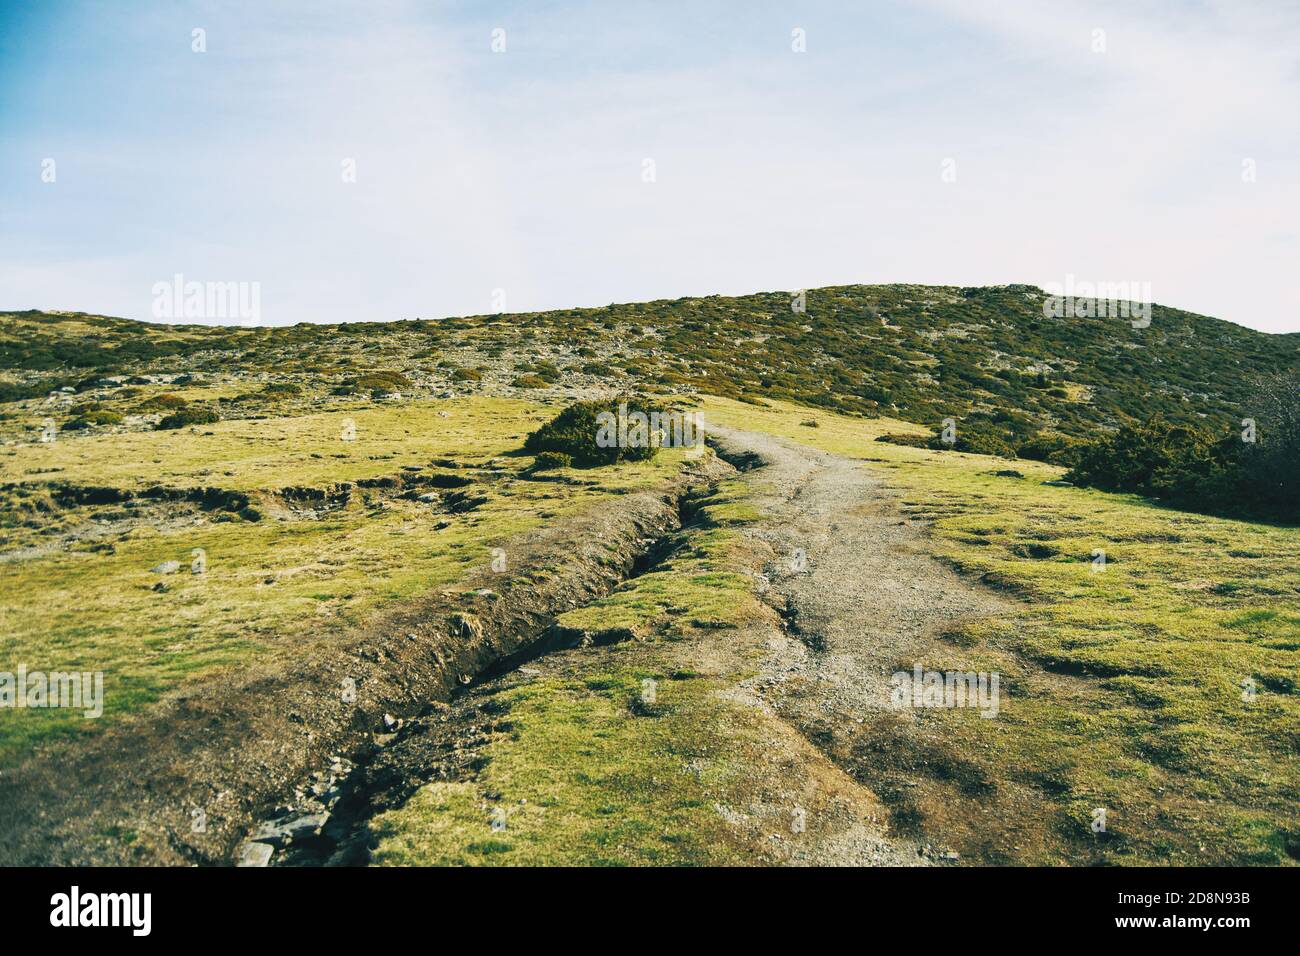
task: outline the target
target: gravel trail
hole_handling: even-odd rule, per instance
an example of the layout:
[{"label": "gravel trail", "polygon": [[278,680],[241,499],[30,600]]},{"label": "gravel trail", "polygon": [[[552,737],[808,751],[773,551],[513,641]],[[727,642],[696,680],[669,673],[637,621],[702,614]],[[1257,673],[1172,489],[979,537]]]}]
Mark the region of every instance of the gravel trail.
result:
[{"label": "gravel trail", "polygon": [[[968,580],[930,556],[924,522],[907,520],[899,508],[898,496],[864,464],[769,435],[711,426],[709,431],[720,456],[752,467],[745,477],[755,493],[752,502],[763,517],[745,529],[770,547],[774,556],[765,569],[764,599],[786,619],[786,639],[771,644],[771,653],[747,687],[862,785],[875,790],[871,762],[861,758],[863,727],[891,709],[889,677],[925,659],[935,634],[964,619],[1003,613],[1012,606],[1005,598]],[[941,848],[921,845],[920,854],[944,859]]]}]

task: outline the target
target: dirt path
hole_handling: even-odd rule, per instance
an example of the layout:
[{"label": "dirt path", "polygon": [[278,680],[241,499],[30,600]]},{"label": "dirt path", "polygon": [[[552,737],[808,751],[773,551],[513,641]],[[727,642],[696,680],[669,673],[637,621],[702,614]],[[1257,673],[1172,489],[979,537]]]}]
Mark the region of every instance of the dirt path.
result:
[{"label": "dirt path", "polygon": [[[918,736],[916,713],[891,708],[889,677],[898,670],[909,670],[934,652],[937,635],[965,618],[997,614],[1011,607],[1004,598],[964,578],[930,556],[924,523],[905,519],[895,494],[861,463],[767,435],[712,426],[719,454],[734,462],[758,464],[747,476],[761,520],[745,529],[772,549],[764,598],[786,619],[786,638],[775,642],[761,672],[745,686],[829,757],[891,807],[894,828],[909,817],[907,789],[918,784],[899,780],[898,770],[942,755]],[[921,845],[923,854],[953,859],[942,847]],[[925,772],[947,773],[947,766],[924,768]]]}]

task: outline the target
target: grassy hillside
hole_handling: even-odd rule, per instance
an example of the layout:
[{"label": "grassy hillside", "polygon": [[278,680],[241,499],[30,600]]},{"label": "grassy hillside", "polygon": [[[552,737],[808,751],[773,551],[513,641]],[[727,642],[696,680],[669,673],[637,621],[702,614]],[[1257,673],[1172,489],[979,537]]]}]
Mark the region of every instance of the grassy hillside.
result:
[{"label": "grassy hillside", "polygon": [[[1051,430],[1079,437],[1151,413],[1230,432],[1255,374],[1296,368],[1300,335],[1274,336],[1159,306],[1144,330],[1121,319],[1045,319],[1038,289],[857,286],[810,291],[804,314],[782,293],[669,301],[522,315],[271,329],[172,328],[84,314],[0,313],[0,671],[19,665],[107,671],[107,717],[97,723],[51,709],[0,722],[0,765],[21,760],[38,744],[118,722],[174,690],[227,668],[283,662],[427,590],[455,589],[520,533],[610,506],[629,491],[663,488],[681,472],[685,451],[594,470],[532,471],[523,438],[567,402],[636,387],[704,411],[709,421],[777,435],[871,464],[902,494],[905,511],[930,522],[933,554],[1020,600],[1015,611],[933,636],[925,663],[938,669],[1000,671],[1009,700],[999,721],[983,721],[968,711],[936,711],[905,727],[890,715],[864,723],[852,753],[824,753],[775,715],[737,708],[738,691],[766,650],[753,582],[764,561],[746,550],[742,530],[761,518],[744,480],[723,482],[700,508],[704,519],[669,561],[557,619],[563,628],[625,640],[498,692],[489,704],[509,712],[480,779],[436,783],[374,823],[380,862],[731,862],[790,859],[789,852],[753,853],[788,832],[789,766],[799,766],[829,806],[852,790],[858,767],[895,831],[960,851],[963,861],[1281,863],[1300,858],[1299,761],[1300,530],[1173,511],[1135,497],[1057,485],[1061,468],[918,448],[875,439],[977,417],[1022,434]],[[513,800],[508,837],[489,828],[483,801]],[[662,688],[658,711],[634,703],[646,678]],[[736,807],[753,814],[753,833],[736,841]],[[1088,827],[1098,806],[1111,814],[1103,838]],[[197,548],[207,566],[190,573]]]},{"label": "grassy hillside", "polygon": [[[352,388],[366,370],[398,370],[410,379],[406,390],[535,394],[562,379],[569,388],[606,388],[636,381],[675,391],[698,390],[727,397],[766,396],[852,413],[891,416],[929,425],[979,412],[1024,435],[1045,429],[1078,436],[1125,419],[1155,414],[1227,428],[1240,413],[1252,374],[1297,367],[1300,335],[1269,335],[1189,312],[1154,306],[1150,327],[1136,329],[1125,319],[1046,318],[1043,292],[1028,285],[971,289],[893,285],[834,287],[808,291],[805,312],[794,313],[788,292],[684,299],[528,314],[266,329],[161,326],[77,313],[0,313],[0,399],[43,399],[51,389],[66,386],[90,393],[108,412],[139,413],[142,401],[118,401],[120,389],[94,391],[91,383],[105,376],[198,374],[217,381],[258,379],[293,384],[314,395]],[[246,389],[221,396],[220,414],[239,417],[263,413],[271,396]],[[36,427],[36,420],[11,404],[0,409],[9,438]],[[54,407],[60,427],[72,420],[75,402]]]}]

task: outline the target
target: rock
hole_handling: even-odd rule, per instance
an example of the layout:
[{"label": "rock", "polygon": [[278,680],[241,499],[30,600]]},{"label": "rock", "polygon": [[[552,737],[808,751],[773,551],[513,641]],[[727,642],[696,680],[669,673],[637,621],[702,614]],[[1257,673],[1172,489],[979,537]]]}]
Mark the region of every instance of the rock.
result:
[{"label": "rock", "polygon": [[268,844],[259,842],[244,842],[238,849],[236,855],[236,867],[267,867],[274,851],[273,847]]},{"label": "rock", "polygon": [[162,574],[170,574],[176,572],[180,566],[179,561],[166,561],[150,569],[151,573]]},{"label": "rock", "polygon": [[382,719],[385,732],[390,733],[396,732],[401,727],[403,722],[399,719],[392,716],[391,714],[385,713]]},{"label": "rock", "polygon": [[328,819],[328,813],[318,812],[289,817],[282,820],[263,823],[253,834],[251,839],[257,844],[266,845],[268,850],[272,847],[281,847],[297,840],[316,835]]}]

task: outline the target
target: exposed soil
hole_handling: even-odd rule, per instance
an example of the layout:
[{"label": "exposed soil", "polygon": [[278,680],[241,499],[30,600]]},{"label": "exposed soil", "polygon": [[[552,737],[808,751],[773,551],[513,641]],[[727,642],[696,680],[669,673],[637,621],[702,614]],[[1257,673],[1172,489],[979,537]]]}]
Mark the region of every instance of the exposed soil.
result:
[{"label": "exposed soil", "polygon": [[889,831],[895,840],[915,841],[925,855],[955,863],[956,834],[925,824],[924,807],[932,800],[968,805],[971,788],[980,786],[978,769],[951,748],[924,712],[891,707],[889,676],[932,658],[939,635],[964,620],[1008,611],[1009,600],[930,557],[925,523],[904,517],[895,493],[861,463],[763,434],[714,427],[710,428],[720,455],[745,467],[759,458],[763,466],[748,475],[762,519],[745,530],[769,546],[774,556],[765,568],[764,597],[785,621],[784,639],[774,642],[759,674],[744,686],[889,807]]}]

